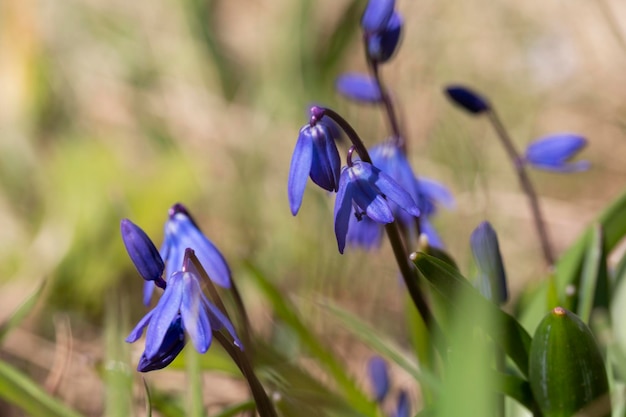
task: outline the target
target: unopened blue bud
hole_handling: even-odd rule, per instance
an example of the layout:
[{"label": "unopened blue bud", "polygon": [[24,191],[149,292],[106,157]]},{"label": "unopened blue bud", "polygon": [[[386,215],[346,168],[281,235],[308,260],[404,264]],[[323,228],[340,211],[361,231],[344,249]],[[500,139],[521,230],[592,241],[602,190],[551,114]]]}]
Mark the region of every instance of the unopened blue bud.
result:
[{"label": "unopened blue bud", "polygon": [[466,87],[458,85],[454,85],[446,87],[445,91],[447,95],[455,104],[473,114],[479,114],[489,110],[490,106],[487,100],[479,94],[472,90]]},{"label": "unopened blue bud", "polygon": [[477,266],[479,275],[478,280],[479,289],[484,296],[499,305],[504,304],[508,299],[508,293],[506,277],[504,266],[499,247],[498,239],[495,231],[488,222],[482,222],[474,231],[471,236],[470,241],[473,256]]},{"label": "unopened blue bud", "polygon": [[120,226],[122,238],[127,251],[139,274],[147,281],[161,281],[165,265],[157,249],[151,240],[142,229],[127,219],[123,219]]},{"label": "unopened blue bud", "polygon": [[367,370],[374,392],[376,402],[380,403],[384,400],[389,390],[390,384],[388,368],[386,361],[382,358],[378,356],[374,356],[369,360]]},{"label": "unopened blue bud", "polygon": [[370,0],[367,5],[361,20],[361,27],[366,33],[377,32],[384,30],[393,13],[395,5],[395,0]]},{"label": "unopened blue bud", "polygon": [[365,34],[366,48],[366,52],[370,60],[379,63],[387,62],[394,54],[400,41],[403,23],[400,13],[394,12],[388,22],[386,28],[380,31],[368,34]]},{"label": "unopened blue bud", "polygon": [[587,170],[590,164],[586,160],[571,162],[570,160],[576,156],[587,144],[586,139],[578,135],[565,133],[563,134],[556,134],[544,137],[532,143],[526,148],[525,161],[532,166],[539,169],[566,173]]},{"label": "unopened blue bud", "polygon": [[411,417],[410,410],[410,403],[409,396],[407,392],[402,389],[398,395],[396,410],[392,415],[392,417]]},{"label": "unopened blue bud", "polygon": [[336,90],[347,98],[364,103],[378,103],[382,102],[382,96],[380,88],[377,82],[374,78],[367,75],[356,73],[347,73],[338,77],[335,84]]}]

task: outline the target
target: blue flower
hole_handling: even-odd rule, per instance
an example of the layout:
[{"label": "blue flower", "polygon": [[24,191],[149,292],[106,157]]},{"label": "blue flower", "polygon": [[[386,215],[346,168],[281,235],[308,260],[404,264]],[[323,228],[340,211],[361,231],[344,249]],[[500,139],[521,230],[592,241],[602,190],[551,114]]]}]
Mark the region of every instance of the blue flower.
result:
[{"label": "blue flower", "polygon": [[232,337],[238,347],[242,347],[232,325],[226,316],[208,300],[202,291],[200,281],[202,275],[189,260],[192,252],[191,248],[185,251],[183,269],[174,273],[169,277],[166,287],[156,306],[142,318],[126,339],[128,343],[136,342],[146,327],[146,343],[139,370],[146,370],[159,369],[169,364],[180,351],[184,343],[183,330],[187,334],[195,349],[201,353],[205,353],[210,346],[212,339],[212,332],[225,328]]},{"label": "blue flower", "polygon": [[291,212],[295,216],[300,208],[308,176],[315,184],[328,191],[337,191],[340,173],[341,162],[336,145],[332,127],[322,120],[315,119],[315,106],[312,110],[313,115],[311,121],[301,129],[294,151],[291,162],[288,184],[288,194]]},{"label": "blue flower", "polygon": [[344,168],[341,174],[335,205],[335,232],[340,253],[344,250],[351,215],[355,215],[359,220],[366,216],[378,223],[386,224],[394,221],[394,216],[389,203],[392,202],[396,204],[403,210],[414,216],[419,216],[419,209],[410,194],[406,191],[391,177],[369,163],[358,160],[354,162],[349,161],[349,166]]},{"label": "blue flower", "polygon": [[364,37],[366,49],[366,53],[369,59],[377,63],[384,63],[391,59],[395,52],[399,43],[402,31],[403,23],[401,15],[397,12],[393,12],[384,29],[377,32],[365,33]]},{"label": "blue flower", "polygon": [[347,73],[338,77],[336,81],[335,86],[338,92],[348,98],[359,102],[368,103],[378,103],[382,102],[382,96],[380,88],[377,82],[374,78],[367,75],[356,73]]},{"label": "blue flower", "polygon": [[[161,257],[165,260],[165,274],[166,280],[181,267],[187,247],[193,249],[201,264],[211,280],[219,286],[230,289],[231,271],[223,256],[217,248],[201,231],[183,204],[177,203],[169,209],[169,217],[165,225],[164,240],[160,250]],[[144,286],[144,304],[149,305],[154,287],[148,281]]]},{"label": "blue flower", "polygon": [[571,159],[587,145],[586,139],[580,136],[573,134],[555,134],[540,139],[528,145],[526,150],[525,161],[532,166],[540,169],[558,172],[573,172],[587,170],[590,165],[588,161],[582,161],[570,162]]},{"label": "blue flower", "polygon": [[375,400],[379,403],[383,401],[389,391],[390,385],[388,367],[386,361],[379,356],[374,356],[369,360],[367,368],[370,381],[374,390]]},{"label": "blue flower", "polygon": [[446,87],[445,91],[448,96],[455,104],[473,114],[479,114],[488,111],[490,108],[488,101],[478,93],[466,87],[458,85],[454,85]]},{"label": "blue flower", "polygon": [[395,4],[395,0],[370,0],[367,5],[361,20],[361,26],[365,33],[379,32],[385,29],[394,12]]},{"label": "blue flower", "polygon": [[392,417],[410,417],[410,404],[409,397],[407,391],[401,390],[398,396],[397,403],[397,407],[395,411],[392,415]]},{"label": "blue flower", "polygon": [[127,251],[138,272],[148,284],[152,287],[152,281],[156,282],[159,286],[163,287],[163,281],[162,276],[164,269],[164,263],[158,251],[153,243],[144,231],[128,219],[122,219],[120,226],[122,238]]},{"label": "blue flower", "polygon": [[489,222],[482,222],[474,231],[470,238],[470,242],[473,255],[479,274],[477,283],[482,294],[487,298],[500,305],[506,302],[508,298],[508,293],[506,277],[504,266],[499,247],[497,235]]}]

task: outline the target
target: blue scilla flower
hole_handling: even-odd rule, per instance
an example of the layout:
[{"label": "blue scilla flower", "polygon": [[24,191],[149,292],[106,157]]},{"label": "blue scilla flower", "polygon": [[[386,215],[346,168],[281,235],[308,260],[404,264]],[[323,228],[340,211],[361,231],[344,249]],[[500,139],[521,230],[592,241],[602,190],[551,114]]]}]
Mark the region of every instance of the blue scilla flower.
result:
[{"label": "blue scilla flower", "polygon": [[547,136],[537,140],[528,145],[525,156],[525,161],[532,166],[540,169],[558,172],[573,172],[587,170],[590,165],[588,161],[581,161],[571,162],[570,160],[587,145],[586,139],[578,135],[565,133]]},{"label": "blue scilla flower", "polygon": [[411,417],[410,410],[410,403],[409,396],[407,392],[402,389],[398,395],[398,397],[396,406],[396,410],[391,414],[391,417]]},{"label": "blue scilla flower", "polygon": [[500,251],[497,235],[495,231],[489,222],[482,222],[472,233],[470,239],[471,250],[478,269],[478,279],[477,284],[482,294],[487,298],[499,305],[504,304],[508,298],[508,293],[506,275],[503,262]]},{"label": "blue scilla flower", "polygon": [[155,282],[157,286],[164,287],[164,282],[162,276],[164,269],[164,263],[159,253],[152,241],[143,230],[128,219],[122,219],[120,226],[122,238],[127,251],[138,272],[148,284],[152,287],[152,282]]},{"label": "blue scilla flower", "polygon": [[337,91],[344,96],[349,99],[363,103],[368,103],[372,104],[382,102],[382,93],[376,79],[368,75],[357,73],[346,73],[341,75],[336,79],[335,86]]},{"label": "blue scilla flower", "polygon": [[[169,209],[169,216],[164,229],[164,240],[160,250],[161,257],[165,260],[165,273],[166,281],[182,264],[186,248],[193,249],[197,257],[210,278],[216,285],[229,289],[231,285],[231,271],[223,256],[214,244],[203,234],[190,214],[182,204],[178,203]],[[149,281],[144,286],[144,304],[149,305],[154,288]]]},{"label": "blue scilla flower", "polygon": [[230,321],[220,310],[209,301],[202,291],[200,282],[202,274],[198,271],[190,260],[193,253],[193,249],[186,249],[182,269],[174,273],[169,278],[165,289],[155,308],[145,315],[127,337],[126,341],[130,343],[135,342],[141,335],[146,327],[146,343],[139,370],[144,369],[148,370],[159,369],[170,363],[182,349],[185,340],[183,332],[185,332],[198,352],[205,353],[210,346],[212,339],[212,332],[225,328],[232,337],[236,345],[241,347],[241,344]]},{"label": "blue scilla flower", "polygon": [[314,107],[310,110],[312,115],[310,123],[301,128],[292,157],[288,182],[288,195],[291,212],[295,216],[299,210],[308,178],[310,177],[313,182],[325,190],[333,192],[338,190],[341,163],[335,140],[337,134],[335,129],[324,121],[323,117],[318,117],[318,107]]},{"label": "blue scilla flower", "polygon": [[381,403],[389,392],[390,384],[389,374],[387,362],[379,356],[373,356],[368,362],[367,369],[369,378],[374,391],[375,398],[376,402]]},{"label": "blue scilla flower", "polygon": [[367,33],[379,32],[385,29],[394,12],[395,4],[395,0],[369,0],[361,20],[361,26],[364,32]]},{"label": "blue scilla flower", "polygon": [[409,193],[391,177],[369,163],[358,160],[353,162],[349,153],[348,166],[344,168],[341,174],[339,186],[335,204],[335,232],[340,254],[344,251],[351,216],[355,216],[360,220],[365,216],[377,223],[386,224],[394,221],[394,216],[389,203],[393,202],[401,209],[413,216],[420,216],[419,208]]},{"label": "blue scilla flower", "polygon": [[460,107],[473,114],[480,114],[489,110],[490,108],[489,102],[483,96],[467,87],[459,85],[453,85],[446,87],[445,92],[451,101]]}]

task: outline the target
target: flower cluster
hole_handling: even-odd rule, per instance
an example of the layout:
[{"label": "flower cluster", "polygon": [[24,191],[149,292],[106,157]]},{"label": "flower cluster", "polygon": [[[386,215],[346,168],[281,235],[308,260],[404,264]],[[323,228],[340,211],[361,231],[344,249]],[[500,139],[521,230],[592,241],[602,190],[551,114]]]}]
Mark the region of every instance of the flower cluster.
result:
[{"label": "flower cluster", "polygon": [[127,219],[122,220],[121,225],[122,238],[128,253],[149,290],[145,291],[144,303],[148,304],[154,287],[162,288],[163,292],[155,307],[142,318],[125,340],[130,343],[137,341],[146,328],[146,339],[145,348],[138,365],[138,370],[144,372],[161,369],[170,364],[185,346],[188,336],[197,352],[205,353],[211,345],[213,331],[224,329],[228,332],[237,346],[243,348],[228,317],[208,299],[202,290],[202,281],[208,277],[218,285],[227,286],[230,282],[230,273],[224,258],[210,241],[202,234],[189,214],[182,205],[178,204],[170,208],[170,216],[165,228],[165,240],[160,254],[150,239],[142,229]]}]

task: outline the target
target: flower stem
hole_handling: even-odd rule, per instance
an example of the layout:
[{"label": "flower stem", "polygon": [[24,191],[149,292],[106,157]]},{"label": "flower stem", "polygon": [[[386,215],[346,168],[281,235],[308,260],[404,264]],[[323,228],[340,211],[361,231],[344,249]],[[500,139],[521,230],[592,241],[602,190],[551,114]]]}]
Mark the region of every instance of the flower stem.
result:
[{"label": "flower stem", "polygon": [[550,267],[554,265],[555,259],[550,241],[541,210],[536,192],[529,178],[522,158],[516,148],[494,109],[490,109],[487,113],[488,117],[509,157],[517,174],[520,185],[527,196],[530,206],[535,226],[540,242],[543,255],[546,263]]},{"label": "flower stem", "polygon": [[380,91],[382,100],[387,116],[393,136],[394,143],[399,147],[404,154],[406,154],[406,141],[404,137],[401,133],[400,127],[394,105],[388,90],[384,84],[380,75],[379,67],[378,63],[368,59],[368,66],[375,79]]}]

